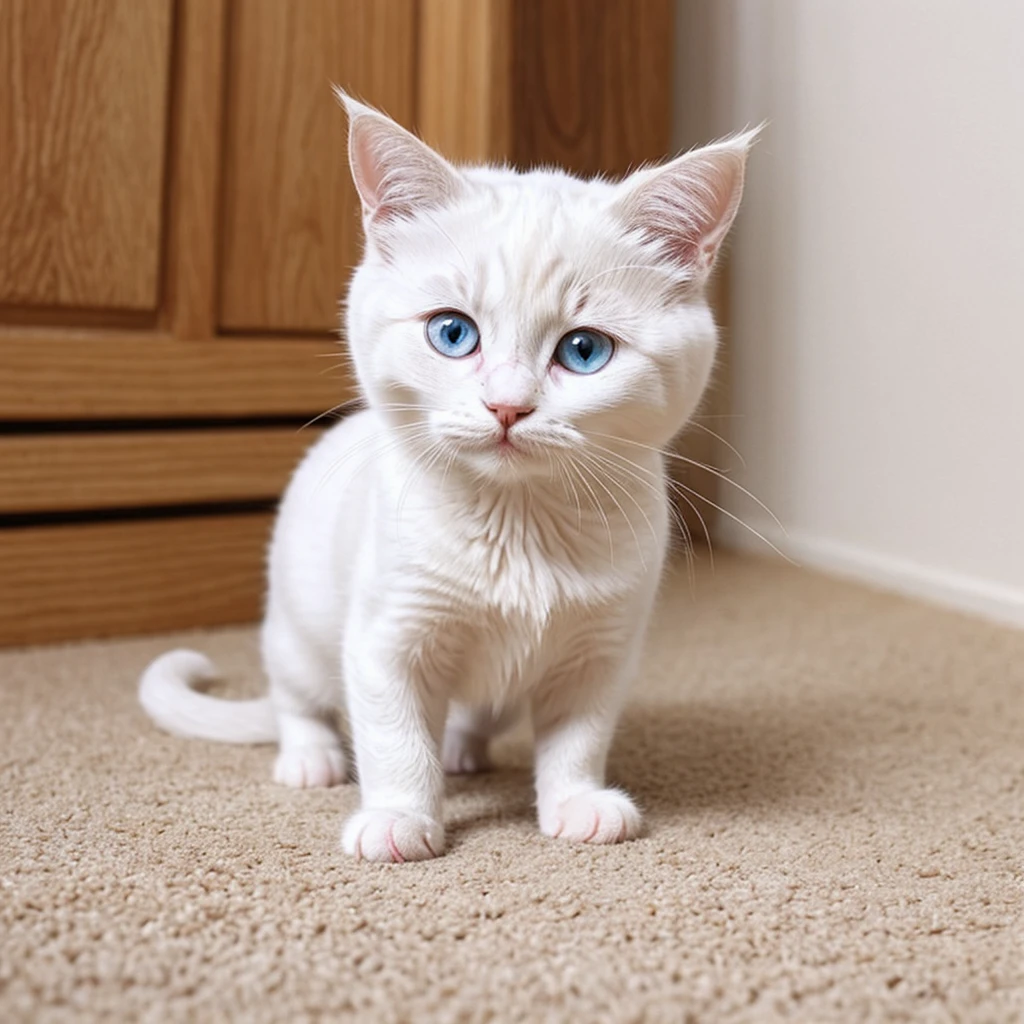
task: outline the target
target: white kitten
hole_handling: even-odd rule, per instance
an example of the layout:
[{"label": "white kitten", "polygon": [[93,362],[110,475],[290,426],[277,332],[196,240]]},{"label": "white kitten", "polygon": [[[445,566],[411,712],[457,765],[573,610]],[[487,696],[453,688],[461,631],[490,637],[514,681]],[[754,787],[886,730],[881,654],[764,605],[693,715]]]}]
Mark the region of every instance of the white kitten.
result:
[{"label": "white kitten", "polygon": [[740,200],[749,133],[612,182],[577,180],[561,172],[454,167],[387,117],[342,95],[350,119],[350,160],[363,211],[367,250],[351,284],[346,317],[349,346],[367,408],[336,425],[309,451],[283,498],[270,551],[268,604],[261,637],[270,695],[260,701],[226,702],[191,689],[216,674],[202,654],[175,650],[154,661],[141,679],[140,700],[157,724],[175,733],[234,742],[279,741],[275,780],[291,786],[328,786],[344,781],[347,766],[329,713],[346,706],[363,802],[342,831],[345,851],[376,862],[416,860],[441,854],[443,771],[477,770],[485,764],[487,739],[527,710],[536,735],[536,788],[540,829],[548,835],[599,844],[635,837],[641,817],[626,793],[605,786],[606,756],[627,685],[635,671],[667,547],[669,514],[661,450],[694,411],[711,371],[717,335],[703,288]]}]

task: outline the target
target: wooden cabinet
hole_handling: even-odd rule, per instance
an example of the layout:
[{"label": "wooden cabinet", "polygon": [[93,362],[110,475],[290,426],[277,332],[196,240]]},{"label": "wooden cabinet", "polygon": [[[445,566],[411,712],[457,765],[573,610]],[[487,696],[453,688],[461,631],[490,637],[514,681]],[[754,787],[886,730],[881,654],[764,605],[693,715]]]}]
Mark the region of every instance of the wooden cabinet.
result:
[{"label": "wooden cabinet", "polygon": [[339,82],[409,126],[415,123],[416,14],[414,0],[300,0],[243,0],[232,5],[229,17],[226,144],[223,185],[222,258],[218,326],[225,331],[282,331],[325,334],[336,327],[338,287],[359,257],[361,243],[354,191],[347,173],[347,140],[343,118],[329,85]]},{"label": "wooden cabinet", "polygon": [[0,153],[4,158],[0,189],[0,302],[9,317],[19,306],[27,310],[68,309],[156,312],[158,303],[172,28],[172,0],[5,0],[0,7]]},{"label": "wooden cabinet", "polygon": [[329,90],[332,80],[380,106],[456,159],[562,163],[578,170],[619,172],[668,151],[672,0],[0,0],[0,406],[0,643],[23,643],[251,620],[261,606],[263,555],[273,503],[316,428],[300,430],[302,423],[354,395],[337,344],[337,303],[360,248],[357,204],[348,178],[344,119]]}]

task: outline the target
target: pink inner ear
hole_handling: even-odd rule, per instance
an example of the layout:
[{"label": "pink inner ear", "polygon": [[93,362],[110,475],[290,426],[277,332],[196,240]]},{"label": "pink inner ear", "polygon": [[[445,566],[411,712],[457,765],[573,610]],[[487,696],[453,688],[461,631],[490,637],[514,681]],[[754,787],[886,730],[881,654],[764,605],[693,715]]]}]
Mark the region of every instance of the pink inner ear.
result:
[{"label": "pink inner ear", "polygon": [[461,180],[456,170],[422,141],[382,114],[369,108],[349,102],[350,126],[349,151],[353,180],[360,197],[367,225],[396,217],[411,216],[418,210],[442,205],[457,193]]},{"label": "pink inner ear", "polygon": [[353,121],[350,136],[350,158],[354,183],[367,215],[372,216],[380,206],[383,175],[382,169],[374,154],[374,143],[371,137],[372,127],[367,117],[356,117]]},{"label": "pink inner ear", "polygon": [[746,145],[714,147],[681,157],[655,172],[639,185],[630,202],[632,219],[650,238],[661,242],[674,261],[700,278],[710,271],[738,208],[742,190]]}]

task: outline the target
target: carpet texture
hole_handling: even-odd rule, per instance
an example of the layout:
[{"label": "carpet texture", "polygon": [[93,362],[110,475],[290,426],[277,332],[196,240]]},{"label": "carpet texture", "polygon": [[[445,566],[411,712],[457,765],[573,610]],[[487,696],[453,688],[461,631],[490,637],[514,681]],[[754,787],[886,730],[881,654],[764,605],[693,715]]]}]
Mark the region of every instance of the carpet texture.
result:
[{"label": "carpet texture", "polygon": [[[1024,1011],[1024,635],[771,563],[723,557],[691,587],[682,571],[666,583],[645,666],[613,751],[610,774],[647,809],[647,837],[617,848],[579,847],[542,838],[533,827],[528,745],[516,736],[499,744],[495,774],[449,783],[449,853],[438,861],[394,867],[353,863],[338,850],[341,820],[356,804],[355,789],[295,792],[271,784],[272,749],[224,747],[160,735],[136,706],[135,681],[146,662],[173,641],[157,638],[0,653],[0,1021],[176,1020],[451,1022],[1022,1021]],[[235,696],[260,690],[254,633],[236,630],[172,638],[208,650],[232,677]]]}]

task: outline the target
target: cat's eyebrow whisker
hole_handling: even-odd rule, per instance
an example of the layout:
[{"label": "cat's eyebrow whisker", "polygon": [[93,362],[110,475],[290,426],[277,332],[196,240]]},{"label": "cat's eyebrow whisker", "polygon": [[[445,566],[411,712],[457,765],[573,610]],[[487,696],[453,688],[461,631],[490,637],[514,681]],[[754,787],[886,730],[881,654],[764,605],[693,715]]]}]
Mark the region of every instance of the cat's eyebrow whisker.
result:
[{"label": "cat's eyebrow whisker", "polygon": [[753,501],[766,513],[787,537],[788,533],[778,516],[762,501],[751,492],[717,468],[685,456],[676,452],[671,452],[638,442],[608,434],[595,433],[595,436],[606,438],[610,440],[635,446],[693,466],[709,473],[729,484]]},{"label": "cat's eyebrow whisker", "polygon": [[443,227],[434,215],[426,210],[421,210],[419,214],[431,222],[441,235],[442,234],[454,249],[462,261],[463,267],[467,274],[471,274],[471,268],[468,261],[463,252],[451,236]]},{"label": "cat's eyebrow whisker", "polygon": [[641,270],[659,274],[674,278],[678,276],[667,268],[649,264],[625,264],[605,269],[591,276],[578,287],[582,290],[586,288],[594,281],[603,276],[614,273],[632,270]]}]

